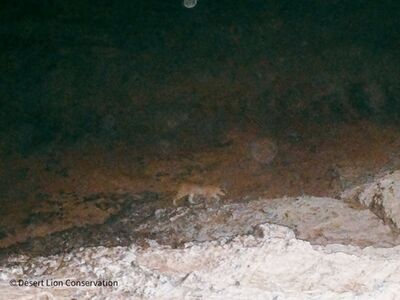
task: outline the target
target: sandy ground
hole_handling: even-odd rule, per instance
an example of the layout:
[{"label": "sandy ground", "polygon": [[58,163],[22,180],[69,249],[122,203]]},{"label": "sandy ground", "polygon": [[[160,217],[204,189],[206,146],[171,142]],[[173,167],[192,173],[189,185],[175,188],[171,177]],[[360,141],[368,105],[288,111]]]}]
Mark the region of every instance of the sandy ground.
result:
[{"label": "sandy ground", "polygon": [[[60,149],[54,146],[25,158],[15,156],[1,160],[0,186],[2,205],[0,211],[0,247],[6,247],[33,237],[45,236],[53,232],[58,232],[71,228],[103,223],[122,208],[114,198],[98,196],[102,194],[139,194],[145,192],[159,193],[162,200],[161,206],[169,206],[179,184],[188,181],[220,185],[227,191],[226,202],[246,201],[250,197],[276,198],[286,196],[310,195],[319,196],[337,196],[346,188],[371,180],[376,174],[399,166],[400,135],[397,129],[363,123],[352,125],[343,125],[334,127],[304,128],[299,124],[275,136],[252,128],[244,131],[230,130],[223,139],[220,146],[210,147],[200,146],[190,149],[162,140],[156,147],[138,148],[132,145],[117,144],[110,148],[106,145],[93,144],[88,141],[72,147]],[[266,164],[256,160],[249,146],[259,139],[269,139],[276,145],[277,153],[272,162]],[[90,198],[102,198],[94,201]]]}]

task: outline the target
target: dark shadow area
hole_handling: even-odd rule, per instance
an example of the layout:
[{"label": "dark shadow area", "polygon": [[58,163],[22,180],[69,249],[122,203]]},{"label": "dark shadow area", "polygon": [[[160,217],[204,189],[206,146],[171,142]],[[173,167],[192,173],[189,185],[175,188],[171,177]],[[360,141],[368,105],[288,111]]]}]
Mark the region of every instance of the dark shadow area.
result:
[{"label": "dark shadow area", "polygon": [[92,195],[120,193],[135,194],[146,192],[173,194],[181,182],[193,180],[224,186],[230,200],[242,200],[247,195],[272,197],[295,196],[303,194],[335,196],[348,187],[365,182],[382,170],[395,169],[400,166],[400,88],[399,79],[400,3],[396,1],[335,0],[273,1],[251,0],[246,1],[200,0],[194,9],[186,9],[179,0],[79,1],[26,0],[22,1],[3,1],[1,5],[0,50],[0,247],[7,247],[28,239],[72,228],[104,223],[115,212],[113,207],[99,208],[84,200]]},{"label": "dark shadow area", "polygon": [[70,144],[80,139],[94,138],[100,143],[120,141],[136,144],[156,143],[163,139],[176,143],[190,144],[200,140],[211,144],[218,143],[218,136],[231,126],[252,121],[269,133],[278,132],[299,122],[330,124],[358,119],[397,122],[400,113],[398,76],[399,6],[395,1],[287,1],[202,1],[193,9],[185,9],[179,1],[21,1],[2,4],[2,21],[0,66],[2,70],[1,95],[2,105],[0,123],[3,151],[27,154],[52,142]]}]

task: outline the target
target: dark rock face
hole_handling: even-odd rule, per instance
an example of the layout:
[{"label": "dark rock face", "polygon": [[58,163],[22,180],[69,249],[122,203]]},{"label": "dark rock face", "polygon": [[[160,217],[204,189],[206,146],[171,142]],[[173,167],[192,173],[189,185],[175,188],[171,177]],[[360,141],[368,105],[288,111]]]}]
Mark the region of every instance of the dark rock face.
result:
[{"label": "dark rock face", "polygon": [[54,141],[68,143],[89,137],[106,141],[124,140],[134,143],[157,143],[161,140],[194,142],[200,140],[208,144],[217,144],[218,136],[228,127],[252,120],[268,130],[280,129],[294,122],[332,123],[364,118],[376,121],[397,121],[399,116],[398,61],[397,48],[399,20],[394,1],[382,1],[378,4],[362,1],[300,1],[294,3],[282,1],[201,1],[192,9],[185,9],[180,1],[119,1],[115,3],[86,1],[26,1],[19,3],[8,1],[2,4],[0,42],[0,66],[2,70],[0,124],[3,147],[7,150],[25,153]]}]

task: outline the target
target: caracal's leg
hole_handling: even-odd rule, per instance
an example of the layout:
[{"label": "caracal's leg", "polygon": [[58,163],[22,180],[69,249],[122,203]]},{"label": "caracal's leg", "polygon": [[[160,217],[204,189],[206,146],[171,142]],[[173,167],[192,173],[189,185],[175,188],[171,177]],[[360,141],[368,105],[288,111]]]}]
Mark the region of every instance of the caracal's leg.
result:
[{"label": "caracal's leg", "polygon": [[194,204],[193,197],[194,199],[194,194],[192,194],[194,193],[190,194],[188,200],[190,204]]}]

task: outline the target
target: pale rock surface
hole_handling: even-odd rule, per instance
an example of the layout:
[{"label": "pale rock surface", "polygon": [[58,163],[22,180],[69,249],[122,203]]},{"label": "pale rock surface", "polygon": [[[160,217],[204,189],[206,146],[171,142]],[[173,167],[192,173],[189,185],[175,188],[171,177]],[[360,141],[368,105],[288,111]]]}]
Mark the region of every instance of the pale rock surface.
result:
[{"label": "pale rock surface", "polygon": [[[339,245],[313,246],[309,243],[295,238],[293,231],[278,225],[265,224],[258,227],[263,234],[258,237],[251,235],[238,236],[231,240],[222,238],[214,241],[187,243],[183,248],[175,249],[161,246],[155,243],[145,250],[133,245],[129,247],[103,248],[103,247],[83,249],[68,254],[63,257],[39,257],[27,262],[24,257],[13,258],[13,265],[1,268],[0,283],[0,295],[5,299],[181,299],[330,299],[398,299],[400,295],[400,247],[376,249],[371,247],[362,249],[356,247]],[[66,288],[37,287],[23,288],[8,287],[9,280],[20,278],[37,281],[44,278],[61,280],[72,279],[90,280],[107,279],[119,281],[118,287]],[[43,275],[47,266],[52,270]],[[64,262],[60,267],[61,258]]]},{"label": "pale rock surface", "polygon": [[[171,210],[161,209],[156,211],[153,218],[140,226],[152,236],[162,236],[161,240],[172,236],[179,237],[186,242],[177,248],[162,245],[153,240],[148,240],[148,247],[144,248],[134,244],[129,247],[106,248],[102,247],[82,248],[63,255],[31,258],[22,256],[10,257],[5,265],[0,266],[0,299],[214,299],[268,299],[272,300],[297,299],[323,300],[350,299],[369,299],[373,300],[400,299],[400,244],[398,236],[392,232],[388,226],[368,209],[355,209],[347,203],[336,199],[304,196],[295,198],[267,199],[254,200],[247,203],[224,204],[208,207],[181,207]],[[379,206],[395,226],[399,225],[400,172],[394,172],[371,183],[343,192],[343,199],[355,199],[370,209]],[[65,286],[55,287],[13,287],[9,284],[12,279],[61,281]],[[64,284],[69,280],[109,280],[119,282],[116,287],[69,287]]]},{"label": "pale rock surface", "polygon": [[147,232],[154,236],[158,236],[161,243],[166,243],[175,238],[177,242],[198,241],[208,241],[220,238],[253,233],[256,225],[264,223],[271,223],[286,226],[295,231],[297,238],[309,241],[313,244],[325,245],[334,243],[347,244],[363,247],[369,246],[382,247],[389,247],[400,244],[400,240],[382,220],[375,215],[368,209],[354,209],[349,204],[337,199],[322,197],[303,196],[295,198],[291,197],[253,200],[245,203],[237,203],[204,207],[180,207],[170,213],[163,211],[156,211],[155,218],[151,219],[137,228],[137,232]]},{"label": "pale rock surface", "polygon": [[396,231],[400,231],[400,171],[396,171],[387,174],[370,183],[365,184],[346,191],[342,194],[341,199],[350,200],[356,201],[368,208],[369,208],[386,222],[392,225]]}]

